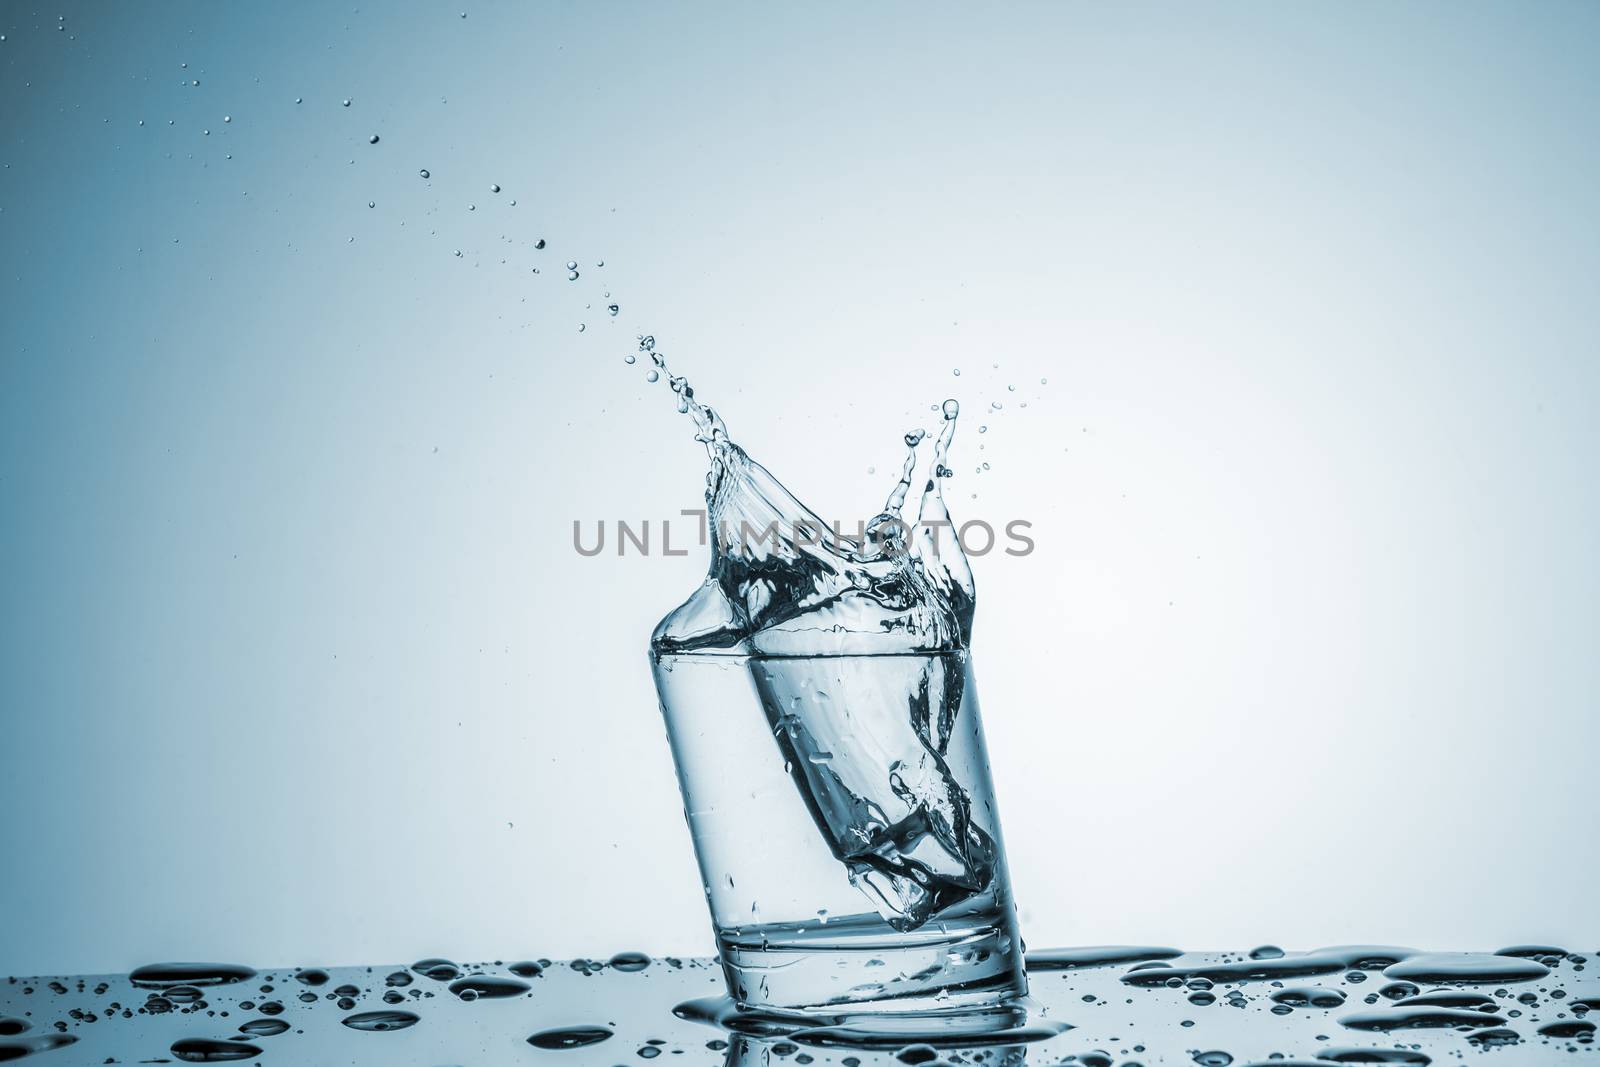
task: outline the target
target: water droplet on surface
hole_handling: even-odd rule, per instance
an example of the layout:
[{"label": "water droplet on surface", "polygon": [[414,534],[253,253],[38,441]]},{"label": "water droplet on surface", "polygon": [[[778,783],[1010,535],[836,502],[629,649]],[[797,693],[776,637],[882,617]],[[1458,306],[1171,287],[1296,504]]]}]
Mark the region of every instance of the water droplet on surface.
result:
[{"label": "water droplet on surface", "polygon": [[380,141],[380,136],[374,133],[369,136],[369,144],[378,144]]},{"label": "water droplet on surface", "polygon": [[257,973],[254,969],[241,965],[204,963],[163,963],[142,966],[131,972],[128,977],[131,983],[142,988],[162,988],[181,985],[208,986],[231,984],[254,977]]},{"label": "water droplet on surface", "polygon": [[350,1015],[341,1020],[343,1025],[353,1029],[368,1032],[388,1032],[408,1028],[420,1021],[420,1017],[412,1012],[392,1009],[370,1011]]},{"label": "water droplet on surface", "polygon": [[466,1000],[469,992],[473,998],[497,999],[516,996],[529,991],[531,987],[528,983],[516,978],[508,978],[483,975],[473,975],[453,981],[449,987],[449,991]]},{"label": "water droplet on surface", "polygon": [[529,1044],[539,1048],[553,1050],[566,1050],[595,1044],[604,1041],[613,1036],[613,1031],[599,1026],[577,1026],[537,1032],[526,1039]]},{"label": "water droplet on surface", "polygon": [[507,970],[513,974],[523,978],[534,978],[542,974],[544,969],[539,962],[523,960],[508,965]]},{"label": "water droplet on surface", "polygon": [[1532,981],[1550,974],[1549,967],[1529,959],[1489,954],[1463,953],[1432,953],[1416,955],[1388,966],[1383,972],[1387,978],[1430,983],[1479,983]]},{"label": "water droplet on surface", "polygon": [[501,186],[497,184],[490,184],[490,191],[497,194],[501,192]]},{"label": "water droplet on surface", "polygon": [[1515,1044],[1521,1041],[1521,1035],[1512,1029],[1501,1027],[1497,1027],[1484,1030],[1480,1030],[1467,1035],[1467,1040],[1474,1045],[1483,1048],[1492,1048]]},{"label": "water droplet on surface", "polygon": [[618,314],[620,309],[618,304],[612,303],[607,308],[609,314],[614,317]]},{"label": "water droplet on surface", "polygon": [[75,1035],[60,1033],[38,1035],[34,1037],[11,1041],[0,1042],[0,1061],[12,1060],[61,1048],[76,1043],[78,1039]]},{"label": "water droplet on surface", "polygon": [[413,963],[411,969],[422,976],[439,981],[447,981],[452,980],[460,976],[460,966],[451,961],[440,958],[429,958]]},{"label": "water droplet on surface", "polygon": [[1370,1064],[1377,1063],[1411,1065],[1415,1067],[1424,1067],[1431,1063],[1431,1058],[1422,1052],[1404,1049],[1384,1048],[1329,1048],[1318,1053],[1317,1059],[1335,1063],[1353,1063]]},{"label": "water droplet on surface", "polygon": [[345,97],[342,101],[342,106],[347,107],[351,106],[351,99]]},{"label": "water droplet on surface", "polygon": [[1384,1032],[1412,1029],[1450,1029],[1484,1028],[1506,1024],[1504,1018],[1476,1011],[1441,1007],[1420,1007],[1408,1008],[1396,1007],[1385,1010],[1359,1013],[1340,1018],[1339,1023],[1349,1029]]},{"label": "water droplet on surface", "polygon": [[279,1035],[289,1029],[289,1024],[281,1019],[263,1018],[248,1021],[240,1025],[239,1031],[248,1035],[262,1037]]},{"label": "water droplet on surface", "polygon": [[223,1041],[206,1038],[185,1038],[173,1043],[170,1048],[173,1055],[186,1062],[219,1062],[249,1059],[262,1055],[262,1048],[243,1042]]},{"label": "water droplet on surface", "polygon": [[541,238],[535,242],[534,247],[537,250],[543,250],[546,246],[546,240]]},{"label": "water droplet on surface", "polygon": [[419,172],[421,178],[426,179],[430,178],[430,172],[426,169],[421,169]]},{"label": "water droplet on surface", "polygon": [[1345,993],[1341,990],[1318,987],[1293,987],[1283,989],[1273,993],[1270,999],[1277,1003],[1294,1007],[1335,1008],[1343,1005],[1347,999]]},{"label": "water droplet on surface", "polygon": [[576,281],[580,276],[579,272],[575,270],[570,270],[568,274],[568,281]]},{"label": "water droplet on surface", "polygon": [[1228,1067],[1233,1061],[1232,1055],[1224,1051],[1213,1050],[1194,1053],[1193,1060],[1202,1067]]},{"label": "water droplet on surface", "polygon": [[610,966],[616,970],[626,972],[644,971],[652,962],[650,957],[642,952],[632,951],[625,951],[613,955],[608,962]]}]

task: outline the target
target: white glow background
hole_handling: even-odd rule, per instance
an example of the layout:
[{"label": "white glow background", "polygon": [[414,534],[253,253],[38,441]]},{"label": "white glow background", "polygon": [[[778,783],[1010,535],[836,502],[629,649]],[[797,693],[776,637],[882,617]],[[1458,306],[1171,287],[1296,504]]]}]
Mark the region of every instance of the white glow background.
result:
[{"label": "white glow background", "polygon": [[575,555],[571,522],[665,517],[698,505],[704,460],[665,391],[621,359],[647,331],[750,450],[825,516],[870,516],[893,478],[901,434],[948,394],[965,404],[950,501],[959,519],[1032,520],[1037,553],[978,561],[977,666],[1014,878],[1029,944],[1151,942],[1201,948],[1364,941],[1489,950],[1512,941],[1594,939],[1600,599],[1600,300],[1600,7],[1578,4],[936,6],[494,5],[468,7],[168,4],[0,8],[0,855],[0,972],[107,970],[163,958],[228,958],[264,965],[710,950],[709,930],[644,655],[650,627],[698,583],[706,560]]}]

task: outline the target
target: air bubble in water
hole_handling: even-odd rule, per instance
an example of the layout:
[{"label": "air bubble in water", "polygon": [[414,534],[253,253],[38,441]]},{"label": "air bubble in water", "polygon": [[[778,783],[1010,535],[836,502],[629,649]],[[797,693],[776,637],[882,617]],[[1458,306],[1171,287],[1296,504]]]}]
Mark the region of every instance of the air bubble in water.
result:
[{"label": "air bubble in water", "polygon": [[659,373],[655,370],[650,370],[647,375],[647,381],[653,383],[659,381]]},{"label": "air bubble in water", "polygon": [[614,317],[618,314],[620,309],[618,304],[609,304],[607,309],[610,315]]},{"label": "air bubble in water", "polygon": [[945,400],[941,406],[942,413],[946,420],[953,420],[959,415],[959,402],[953,398]]}]

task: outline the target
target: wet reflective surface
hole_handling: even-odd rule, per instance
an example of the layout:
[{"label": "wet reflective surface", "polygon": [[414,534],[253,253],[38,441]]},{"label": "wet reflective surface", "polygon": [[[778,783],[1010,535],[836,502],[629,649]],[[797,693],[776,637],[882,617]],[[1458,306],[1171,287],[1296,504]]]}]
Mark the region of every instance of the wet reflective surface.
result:
[{"label": "wet reflective surface", "polygon": [[965,1064],[987,1067],[1125,1067],[1160,1064],[1230,1067],[1352,1063],[1410,1064],[1591,1062],[1600,1012],[1600,981],[1588,951],[1526,945],[1491,953],[1436,953],[1391,946],[1346,946],[1288,953],[1271,946],[1237,953],[1186,953],[1160,947],[1104,946],[1030,952],[1031,1001],[987,1028],[837,1018],[809,1023],[743,1012],[721,998],[724,976],[714,960],[651,959],[635,951],[576,962],[522,959],[490,963],[429,959],[407,966],[254,969],[236,964],[154,964],[120,976],[17,976],[0,981],[0,1060],[52,1065],[205,1062],[385,1065],[541,1064],[547,1067],[627,1067],[643,1059],[710,1067],[888,1067]]}]

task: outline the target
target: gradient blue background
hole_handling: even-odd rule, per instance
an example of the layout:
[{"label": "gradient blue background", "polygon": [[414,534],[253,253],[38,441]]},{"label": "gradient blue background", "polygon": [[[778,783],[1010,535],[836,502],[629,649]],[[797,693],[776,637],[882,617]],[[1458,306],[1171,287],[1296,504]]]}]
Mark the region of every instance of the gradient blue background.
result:
[{"label": "gradient blue background", "polygon": [[704,460],[666,394],[621,358],[649,331],[752,452],[827,516],[875,511],[904,431],[947,394],[966,405],[951,501],[960,518],[1033,521],[1038,551],[978,562],[977,664],[1015,883],[1030,944],[1146,941],[1198,948],[1381,940],[1441,948],[1594,937],[1600,506],[1600,299],[1600,6],[1575,3],[932,6],[534,5],[16,4],[0,10],[0,972],[96,971],[170,957],[285,964],[709,950],[709,931],[643,653],[651,625],[699,581],[705,558],[577,557],[571,522],[666,517],[697,504]]}]

